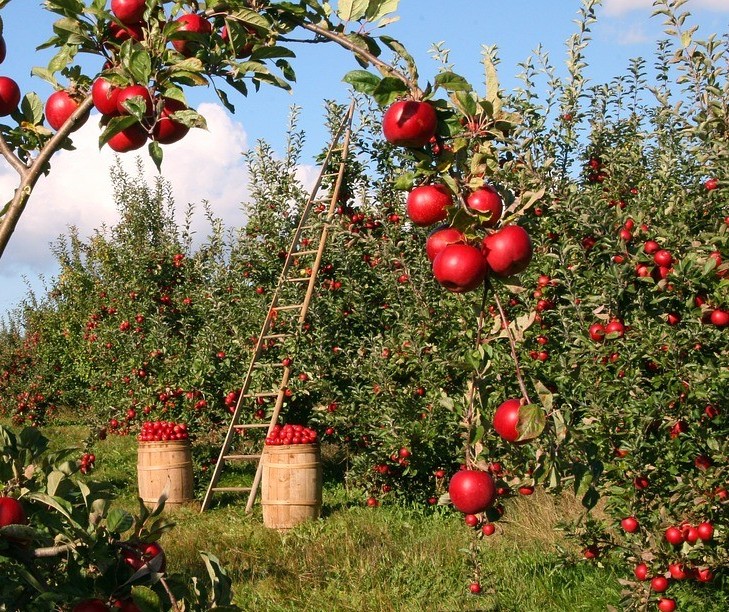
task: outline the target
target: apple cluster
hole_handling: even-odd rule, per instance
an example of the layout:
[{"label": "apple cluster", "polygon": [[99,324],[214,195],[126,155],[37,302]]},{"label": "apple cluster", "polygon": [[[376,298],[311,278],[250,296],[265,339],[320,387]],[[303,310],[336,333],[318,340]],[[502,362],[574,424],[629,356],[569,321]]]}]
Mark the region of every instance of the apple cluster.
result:
[{"label": "apple cluster", "polygon": [[142,442],[172,441],[177,440],[185,440],[189,439],[189,435],[186,423],[177,423],[170,421],[145,421],[142,425],[138,440]]},{"label": "apple cluster", "polygon": [[[426,250],[436,280],[449,291],[462,293],[478,289],[488,275],[504,278],[523,272],[531,261],[533,250],[531,238],[523,228],[517,225],[507,225],[495,230],[503,212],[503,200],[495,186],[485,183],[480,187],[465,194],[454,194],[445,184],[429,183],[412,188],[407,199],[407,214],[412,223],[421,227],[429,227],[446,220],[455,206],[455,199],[462,200],[466,211],[478,229],[489,231],[481,240],[471,239],[464,230],[450,224],[440,225],[433,230],[426,241]],[[402,100],[391,105],[383,116],[383,132],[387,141],[394,145],[415,148],[436,141],[437,116],[433,107],[428,101]]]},{"label": "apple cluster", "polygon": [[96,458],[94,454],[90,453],[84,453],[81,458],[80,463],[80,470],[84,475],[90,471],[94,468]]},{"label": "apple cluster", "polygon": [[[7,116],[16,111],[20,102],[21,96],[19,87],[13,79],[4,76],[0,76],[0,116]],[[7,50],[6,41],[0,33],[0,63],[4,62]]]},{"label": "apple cluster", "polygon": [[[123,81],[110,61],[104,68],[107,79],[102,76],[95,79],[91,88],[93,105],[102,115],[102,126],[107,125],[112,118],[140,116],[132,111],[142,109],[142,121],[130,121],[107,141],[110,148],[118,153],[139,149],[150,139],[160,144],[169,144],[179,141],[189,132],[189,126],[179,120],[177,113],[189,110],[186,104],[179,99],[163,96],[154,82],[119,83]],[[165,25],[165,18],[160,9],[145,22],[146,0],[112,0],[110,9],[114,19],[109,21],[104,44],[108,49],[115,49],[127,41],[145,41],[152,26],[152,20],[158,20],[160,28]],[[214,37],[225,46],[232,46],[233,42],[226,26],[215,32],[212,22],[202,13],[190,12],[175,18],[171,46],[184,59],[193,57]],[[51,128],[58,131],[79,107],[85,93],[72,88],[58,90],[49,97],[45,106],[45,116]],[[12,80],[0,77],[0,115],[10,113],[17,108],[20,98],[19,88]],[[253,52],[255,31],[244,26],[239,37],[236,31],[234,55],[239,59],[247,57]],[[88,113],[78,120],[73,129],[80,127],[88,118]],[[4,57],[4,43],[1,51]]]},{"label": "apple cluster", "polygon": [[265,444],[278,446],[282,445],[303,444],[316,444],[318,439],[317,431],[299,424],[283,424],[285,425],[276,424],[267,436],[265,440]]}]

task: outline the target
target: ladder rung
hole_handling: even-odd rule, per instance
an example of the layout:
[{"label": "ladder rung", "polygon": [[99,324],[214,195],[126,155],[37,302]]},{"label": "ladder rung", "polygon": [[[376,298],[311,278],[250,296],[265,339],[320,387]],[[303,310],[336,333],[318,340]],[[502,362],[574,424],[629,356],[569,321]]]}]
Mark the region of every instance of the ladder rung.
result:
[{"label": "ladder rung", "polygon": [[243,395],[243,398],[248,398],[246,399],[261,397],[277,397],[279,393],[280,392],[263,392],[259,393],[247,394]]},{"label": "ladder rung", "polygon": [[303,307],[303,304],[294,304],[292,305],[282,306],[278,306],[277,309],[279,311],[283,311],[299,309]]},{"label": "ladder rung", "polygon": [[286,279],[286,282],[299,282],[310,281],[312,277],[308,276],[309,277],[295,277]]},{"label": "ladder rung", "polygon": [[268,428],[270,424],[266,423],[252,423],[248,424],[238,424],[234,425],[234,429],[239,429],[241,430],[255,428]]},{"label": "ladder rung", "polygon": [[248,492],[252,491],[252,487],[215,487],[210,490],[217,492]]},{"label": "ladder rung", "polygon": [[307,250],[305,251],[297,251],[296,254],[298,256],[306,255],[310,255],[317,254],[318,252],[318,250]]},{"label": "ladder rung", "polygon": [[281,363],[264,363],[258,362],[254,364],[253,368],[256,369],[261,369],[269,367],[274,368],[284,367],[285,366]]},{"label": "ladder rung", "polygon": [[264,340],[275,339],[282,339],[288,337],[288,334],[268,334],[270,335],[265,335],[260,338]]},{"label": "ladder rung", "polygon": [[247,460],[251,460],[258,459],[262,456],[259,454],[233,454],[229,455],[225,455],[223,458],[226,460],[240,461]]}]

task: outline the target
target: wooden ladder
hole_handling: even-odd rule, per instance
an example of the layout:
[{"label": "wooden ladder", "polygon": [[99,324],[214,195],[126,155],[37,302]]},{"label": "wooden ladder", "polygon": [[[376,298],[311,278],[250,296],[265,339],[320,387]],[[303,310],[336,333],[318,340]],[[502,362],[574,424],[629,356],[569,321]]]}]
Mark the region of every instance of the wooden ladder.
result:
[{"label": "wooden ladder", "polygon": [[[292,368],[280,361],[273,363],[264,363],[265,348],[271,341],[281,341],[301,330],[306,318],[309,306],[315,290],[317,276],[342,187],[350,141],[352,120],[355,106],[353,101],[333,137],[321,167],[321,171],[303,208],[300,220],[293,235],[276,288],[274,292],[243,382],[238,397],[226,435],[201,506],[201,512],[209,509],[214,493],[249,493],[245,512],[250,512],[254,504],[260,483],[262,472],[263,439],[261,443],[261,451],[253,454],[235,454],[230,452],[236,435],[247,430],[266,428],[268,436],[278,421],[286,396],[286,392]],[[217,486],[227,462],[248,462],[257,461],[257,467],[251,487]],[[241,414],[247,401],[264,401],[276,399],[269,423],[241,423]],[[274,389],[256,389],[255,373],[263,367],[281,368],[280,382]],[[298,313],[295,329],[288,333],[272,333],[278,313],[287,311]],[[303,277],[293,262],[304,258],[314,258],[309,267],[312,271]],[[319,223],[309,221],[313,209],[321,211],[323,206],[326,210],[325,222]],[[303,297],[291,298],[291,291],[286,291],[293,285],[305,289]],[[324,183],[330,184],[334,181],[327,196],[319,198],[318,194]],[[318,244],[316,248],[307,248],[315,242],[318,231]],[[304,238],[311,231],[314,238]]]}]

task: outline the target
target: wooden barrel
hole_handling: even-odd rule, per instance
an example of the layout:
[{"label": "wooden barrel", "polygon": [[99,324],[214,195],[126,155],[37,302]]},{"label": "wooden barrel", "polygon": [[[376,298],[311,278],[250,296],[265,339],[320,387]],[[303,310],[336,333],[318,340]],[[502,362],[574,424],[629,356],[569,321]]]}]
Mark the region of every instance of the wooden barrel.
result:
[{"label": "wooden barrel", "polygon": [[261,489],[263,520],[266,527],[282,530],[289,529],[307,520],[316,519],[320,516],[322,501],[322,470],[319,444],[297,444],[295,445],[265,446],[262,459],[262,470]]},{"label": "wooden barrel", "polygon": [[193,475],[190,440],[175,440],[173,441],[147,442],[139,442],[138,451],[138,482],[139,496],[147,506],[155,506],[164,489],[168,487],[168,497],[165,507],[173,508],[178,507],[193,500]]}]

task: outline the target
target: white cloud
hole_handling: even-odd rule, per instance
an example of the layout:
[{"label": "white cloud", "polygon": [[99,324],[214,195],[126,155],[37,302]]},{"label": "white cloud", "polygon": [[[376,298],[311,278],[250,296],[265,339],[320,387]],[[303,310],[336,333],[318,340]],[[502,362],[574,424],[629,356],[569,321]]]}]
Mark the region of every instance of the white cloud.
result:
[{"label": "white cloud", "polygon": [[[53,157],[50,175],[40,179],[0,263],[0,278],[16,278],[23,272],[49,273],[54,266],[48,245],[72,225],[78,226],[82,236],[89,235],[94,228],[115,223],[118,217],[113,199],[109,168],[114,165],[114,154],[108,147],[98,150],[98,115],[94,114],[84,126],[72,136],[76,151],[61,151]],[[183,212],[187,204],[208,201],[215,214],[231,224],[242,224],[244,220],[239,204],[247,199],[247,177],[242,153],[247,147],[247,137],[242,125],[233,121],[219,104],[203,103],[198,110],[207,118],[208,130],[193,130],[180,142],[164,147],[163,175],[171,184],[177,210]],[[156,170],[143,149],[120,156],[123,167],[132,175],[136,174],[136,160],[139,155],[144,159],[145,174],[151,179],[156,175]],[[17,175],[6,166],[0,167],[0,198],[7,202],[17,184]],[[204,232],[207,226],[201,207],[196,226]]]},{"label": "white cloud", "polygon": [[[613,16],[618,16],[629,12],[653,7],[653,0],[604,0],[603,7],[606,15]],[[726,0],[690,0],[683,8],[692,9],[702,9],[720,12],[729,12],[729,2]]]},{"label": "white cloud", "polygon": [[624,27],[615,29],[614,37],[617,44],[625,46],[643,44],[654,39],[650,36],[649,36],[643,23],[634,23]]}]

